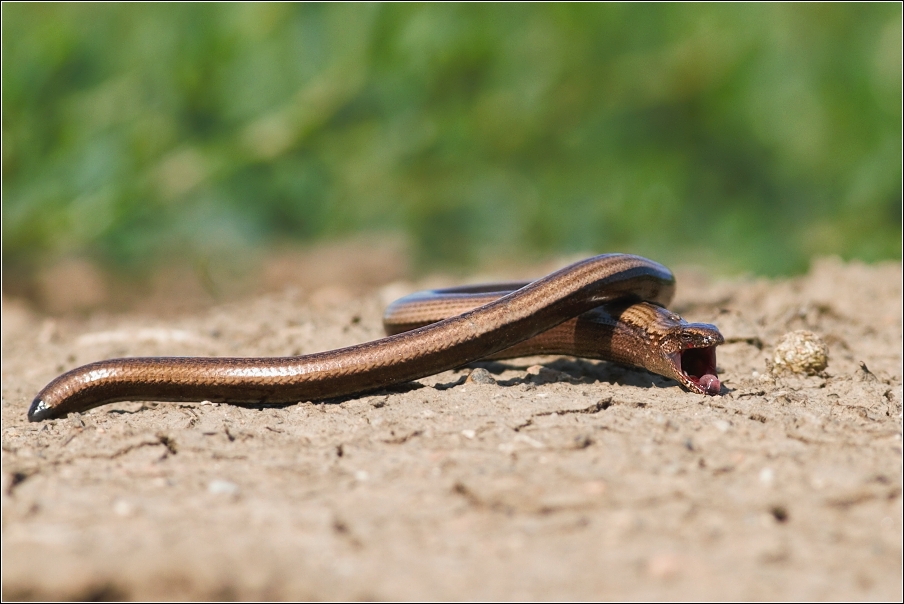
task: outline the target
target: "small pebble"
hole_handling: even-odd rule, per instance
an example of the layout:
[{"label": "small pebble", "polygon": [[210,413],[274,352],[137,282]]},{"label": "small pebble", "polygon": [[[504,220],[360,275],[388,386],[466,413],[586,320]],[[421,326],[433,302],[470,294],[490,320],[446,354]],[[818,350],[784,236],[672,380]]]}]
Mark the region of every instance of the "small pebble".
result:
[{"label": "small pebble", "polygon": [[806,330],[796,330],[788,333],[781,337],[774,350],[773,356],[774,372],[789,371],[795,373],[802,373],[812,375],[819,373],[827,367],[828,359],[828,346],[821,337],[814,333]]},{"label": "small pebble", "polygon": [[239,491],[239,487],[236,484],[226,480],[214,480],[208,484],[208,492],[212,494],[223,495],[238,495]]},{"label": "small pebble", "polygon": [[489,371],[483,368],[474,368],[471,372],[466,380],[466,383],[483,384],[496,384],[495,380],[492,376]]},{"label": "small pebble", "polygon": [[134,510],[134,506],[127,501],[119,499],[114,502],[113,509],[114,513],[120,516],[124,517],[128,516],[132,514]]}]

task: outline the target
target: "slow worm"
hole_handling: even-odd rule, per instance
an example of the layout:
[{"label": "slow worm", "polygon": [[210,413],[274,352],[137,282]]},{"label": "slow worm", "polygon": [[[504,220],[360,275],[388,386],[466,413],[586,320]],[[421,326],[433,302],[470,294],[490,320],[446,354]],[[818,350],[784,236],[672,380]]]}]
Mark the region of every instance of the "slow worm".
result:
[{"label": "slow worm", "polygon": [[[673,297],[675,281],[671,272],[660,264],[634,255],[608,254],[581,261],[516,289],[484,293],[474,291],[430,292],[419,301],[405,298],[387,311],[387,328],[397,333],[381,339],[336,350],[291,357],[251,358],[189,357],[143,357],[106,360],[88,364],[59,375],[38,393],[27,412],[30,421],[40,421],[118,401],[220,402],[237,404],[286,403],[351,395],[417,379],[494,355],[561,353],[600,358],[639,366],[674,379],[693,392],[717,395],[721,386],[716,376],[715,347],[724,341],[714,325],[690,324],[664,308]],[[450,308],[449,297],[483,305],[446,317],[435,316],[436,306]]]}]

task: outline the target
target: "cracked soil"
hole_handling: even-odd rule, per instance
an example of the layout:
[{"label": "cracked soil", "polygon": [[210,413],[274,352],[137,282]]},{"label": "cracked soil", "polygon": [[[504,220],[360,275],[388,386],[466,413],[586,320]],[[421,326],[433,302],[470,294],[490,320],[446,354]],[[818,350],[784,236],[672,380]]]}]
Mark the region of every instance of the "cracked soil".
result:
[{"label": "cracked soil", "polygon": [[[4,300],[2,356],[3,598],[8,599],[461,599],[494,600],[541,599],[900,600],[902,596],[902,294],[900,262],[871,266],[819,260],[808,275],[792,279],[716,281],[681,275],[675,309],[689,320],[716,323],[728,340],[717,352],[723,396],[690,395],[665,378],[606,363],[554,356],[477,364],[393,389],[338,401],[251,407],[208,404],[120,403],[32,425],[24,415],[34,394],[57,373],[93,360],[132,355],[277,355],[318,351],[381,337],[380,316],[388,296],[414,290],[417,284],[398,284],[357,294],[335,285],[309,291],[297,288],[165,316],[149,310],[51,318],[15,300]],[[828,369],[818,376],[771,375],[767,361],[779,336],[796,328],[820,334],[831,350]]]}]

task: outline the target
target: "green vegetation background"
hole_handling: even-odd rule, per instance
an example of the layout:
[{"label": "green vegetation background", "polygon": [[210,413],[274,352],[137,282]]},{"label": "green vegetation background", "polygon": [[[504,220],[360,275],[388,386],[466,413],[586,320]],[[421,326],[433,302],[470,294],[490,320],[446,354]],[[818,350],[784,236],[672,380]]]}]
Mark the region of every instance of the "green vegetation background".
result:
[{"label": "green vegetation background", "polygon": [[188,258],[230,255],[286,242],[326,239],[362,231],[403,233],[422,267],[476,263],[489,254],[538,256],[579,251],[634,251],[670,263],[678,260],[712,263],[714,270],[784,273],[805,269],[811,256],[832,253],[869,260],[900,257],[902,208],[902,10],[900,4],[658,5],[340,5],[4,4],[2,8],[2,186],[3,271],[27,271],[66,255],[82,255],[123,271]]}]

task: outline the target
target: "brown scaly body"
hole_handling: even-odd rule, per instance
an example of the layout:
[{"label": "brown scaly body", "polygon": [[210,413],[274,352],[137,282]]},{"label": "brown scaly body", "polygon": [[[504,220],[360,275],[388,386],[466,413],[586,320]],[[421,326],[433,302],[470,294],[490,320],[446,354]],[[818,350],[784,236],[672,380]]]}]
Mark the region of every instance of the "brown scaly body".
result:
[{"label": "brown scaly body", "polygon": [[[565,355],[604,360],[641,367],[677,381],[690,391],[705,394],[719,394],[721,385],[716,376],[715,347],[725,341],[716,326],[699,323],[689,323],[676,314],[654,303],[629,300],[611,302],[597,307],[533,337],[487,357],[497,359],[537,355]],[[503,283],[417,292],[393,303],[384,313],[384,326],[388,334],[400,333],[474,309],[522,287],[527,283]]]},{"label": "brown scaly body", "polygon": [[[57,377],[38,393],[27,413],[30,421],[39,421],[117,401],[208,401],[240,404],[297,402],[355,394],[423,377],[496,354],[578,316],[607,302],[626,299],[650,301],[653,305],[666,305],[672,298],[675,280],[669,270],[657,263],[637,256],[608,254],[581,261],[476,308],[431,324],[371,342],[331,351],[293,357],[253,358],[214,358],[158,357],[114,359],[88,364]],[[622,344],[634,346],[636,334],[622,337],[620,329],[630,324],[619,319],[611,340],[624,356],[651,356],[639,351],[621,351]]]}]

